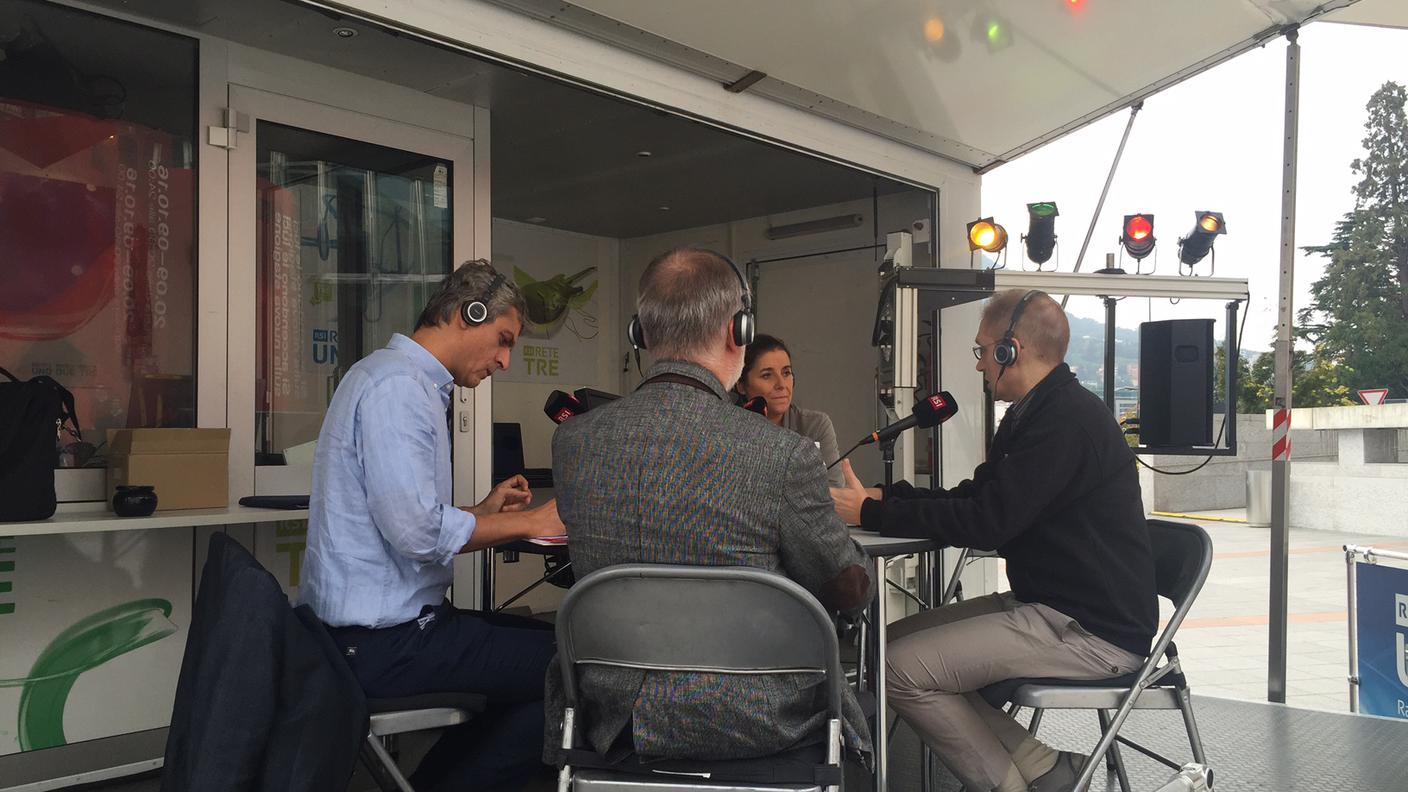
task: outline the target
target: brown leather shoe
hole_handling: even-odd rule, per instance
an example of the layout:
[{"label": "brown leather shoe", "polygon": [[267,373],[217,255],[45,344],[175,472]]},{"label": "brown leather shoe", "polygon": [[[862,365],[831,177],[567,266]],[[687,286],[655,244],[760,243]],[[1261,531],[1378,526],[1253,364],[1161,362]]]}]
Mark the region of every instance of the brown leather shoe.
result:
[{"label": "brown leather shoe", "polygon": [[1073,789],[1083,762],[1086,757],[1071,752],[1061,751],[1053,768],[1029,784],[1029,792],[1069,792]]}]

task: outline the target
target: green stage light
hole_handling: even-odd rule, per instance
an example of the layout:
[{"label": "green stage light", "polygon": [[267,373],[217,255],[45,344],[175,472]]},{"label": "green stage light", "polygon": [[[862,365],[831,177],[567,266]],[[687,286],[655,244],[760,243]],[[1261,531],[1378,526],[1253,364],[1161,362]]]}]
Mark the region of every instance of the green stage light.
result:
[{"label": "green stage light", "polygon": [[1029,213],[1029,226],[1027,234],[1023,238],[1028,258],[1038,264],[1045,264],[1053,255],[1056,238],[1054,227],[1055,219],[1059,214],[1056,204],[1052,202],[1040,202],[1027,205]]}]

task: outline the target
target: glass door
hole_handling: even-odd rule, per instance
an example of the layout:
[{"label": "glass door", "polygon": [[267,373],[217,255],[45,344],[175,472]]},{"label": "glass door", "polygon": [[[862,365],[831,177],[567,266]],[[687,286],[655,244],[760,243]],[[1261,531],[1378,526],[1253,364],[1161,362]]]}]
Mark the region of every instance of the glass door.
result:
[{"label": "glass door", "polygon": [[428,295],[453,267],[450,177],[454,164],[426,155],[261,120],[256,125],[256,288],[257,302],[254,448],[256,466],[305,465],[337,383],[356,361],[387,343],[394,333],[409,334]]},{"label": "glass door", "polygon": [[[231,85],[230,100],[237,119],[236,145],[230,159],[230,311],[229,418],[231,429],[232,500],[240,494],[307,494],[314,446],[326,408],[339,381],[356,361],[386,344],[394,333],[410,334],[427,297],[454,265],[474,257],[473,143],[472,139],[286,96]],[[456,398],[456,428],[473,435],[475,397]],[[476,481],[459,475],[461,465],[473,470],[475,443],[456,438],[456,481]],[[456,489],[456,500],[472,504],[475,493]]]}]

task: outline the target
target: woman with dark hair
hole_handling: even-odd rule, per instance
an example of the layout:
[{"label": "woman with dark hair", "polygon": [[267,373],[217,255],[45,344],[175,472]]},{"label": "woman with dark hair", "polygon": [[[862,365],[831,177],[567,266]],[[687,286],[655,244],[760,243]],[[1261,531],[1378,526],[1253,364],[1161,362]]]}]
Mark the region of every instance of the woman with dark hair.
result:
[{"label": "woman with dark hair", "polygon": [[[792,402],[795,381],[790,352],[782,340],[771,335],[759,334],[746,348],[743,370],[735,389],[742,402],[759,396],[765,399],[767,408],[766,417],[774,423],[805,436],[817,445],[824,463],[830,465],[838,459],[839,453],[833,424],[827,413],[801,408]],[[840,466],[828,470],[829,486],[838,487],[845,483]]]}]

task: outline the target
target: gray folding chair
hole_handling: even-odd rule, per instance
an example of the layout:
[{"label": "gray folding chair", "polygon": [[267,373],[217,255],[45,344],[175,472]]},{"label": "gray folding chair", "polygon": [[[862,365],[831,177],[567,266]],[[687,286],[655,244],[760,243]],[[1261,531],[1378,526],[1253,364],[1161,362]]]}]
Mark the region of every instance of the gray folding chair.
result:
[{"label": "gray folding chair", "polygon": [[[702,567],[645,564],[607,567],[582,578],[569,592],[558,611],[556,631],[565,695],[562,747],[567,758],[559,774],[558,792],[677,792],[682,789],[723,790],[785,790],[789,792],[821,792],[826,788],[839,791],[842,770],[841,701],[843,680],[835,628],[830,615],[807,590],[784,576],[749,567]],[[807,768],[810,781],[788,783],[728,782],[716,763],[679,761],[623,764],[602,762],[591,749],[580,749],[578,668],[585,665],[603,665],[654,671],[668,670],[753,675],[824,673],[828,720],[823,761]]]},{"label": "gray folding chair", "polygon": [[370,724],[361,755],[364,764],[382,792],[415,792],[400,770],[393,754],[395,737],[405,733],[452,727],[466,722],[485,708],[485,697],[475,693],[433,693],[394,699],[367,699]]},{"label": "gray folding chair", "polygon": [[1133,709],[1180,710],[1195,762],[1207,764],[1192,708],[1190,694],[1173,639],[1208,576],[1212,559],[1212,540],[1199,525],[1151,519],[1148,523],[1155,564],[1157,594],[1172,601],[1175,611],[1156,641],[1147,660],[1136,672],[1111,679],[1088,681],[1049,679],[1012,679],[984,688],[980,693],[993,707],[1011,701],[1011,714],[1026,706],[1035,709],[1028,729],[1035,735],[1045,709],[1095,709],[1103,736],[1077,778],[1073,792],[1084,792],[1092,781],[1096,768],[1108,752],[1123,792],[1131,792],[1119,747],[1121,743],[1178,771],[1183,765],[1118,735],[1119,730]]}]

